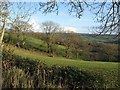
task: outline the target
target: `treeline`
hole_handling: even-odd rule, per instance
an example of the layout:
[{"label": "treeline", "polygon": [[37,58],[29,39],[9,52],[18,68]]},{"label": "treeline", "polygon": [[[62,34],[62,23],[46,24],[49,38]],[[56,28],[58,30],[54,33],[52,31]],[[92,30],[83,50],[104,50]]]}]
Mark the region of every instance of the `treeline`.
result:
[{"label": "treeline", "polygon": [[[60,56],[73,59],[79,59],[91,61],[101,61],[114,62],[118,62],[118,45],[116,44],[104,43],[88,42],[83,40],[79,34],[73,33],[55,33],[49,36],[45,36],[47,35],[44,33],[25,32],[20,33],[16,33],[12,31],[10,32],[8,32],[4,39],[4,42],[9,43],[10,43],[17,46],[18,47],[24,48],[30,50],[35,50],[47,53],[48,55],[49,56],[54,57],[54,55]],[[41,45],[37,44],[30,41],[29,37],[35,38],[37,40],[42,40],[37,42],[39,43],[40,41],[45,42]]]},{"label": "treeline", "polygon": [[[63,56],[68,58],[81,59],[85,60],[98,61],[116,61],[114,62],[118,61],[118,45],[116,44],[104,43],[88,42],[83,40],[79,34],[73,33],[60,33],[55,35],[57,36],[54,38],[54,42],[55,44],[64,46],[67,47],[63,50],[64,54]],[[45,41],[45,37],[44,33],[29,33],[28,35],[32,36],[32,37],[40,39],[44,41]]]}]

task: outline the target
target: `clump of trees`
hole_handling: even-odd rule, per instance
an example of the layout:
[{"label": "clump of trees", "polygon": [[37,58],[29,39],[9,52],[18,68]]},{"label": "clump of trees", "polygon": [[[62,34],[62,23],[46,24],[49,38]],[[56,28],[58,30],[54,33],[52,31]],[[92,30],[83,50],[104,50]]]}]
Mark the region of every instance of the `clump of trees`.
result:
[{"label": "clump of trees", "polygon": [[100,43],[91,43],[91,47],[92,47],[90,51],[91,53],[91,60],[92,58],[96,61],[109,61],[107,62],[114,61],[119,61],[118,56],[118,46],[113,44],[108,44],[102,43],[98,44]]},{"label": "clump of trees", "polygon": [[[17,3],[7,1],[5,2],[0,1],[0,32],[1,30],[0,37],[0,47],[2,48],[3,39],[5,31],[10,28],[10,29],[14,29],[19,32],[21,32],[23,29],[26,30],[28,26],[28,23],[27,23],[29,20],[32,14],[33,15],[35,13],[37,8],[34,6],[35,4],[36,3],[32,4],[29,3],[29,6],[28,3],[23,2],[19,3],[21,2],[15,2]],[[29,7],[26,7],[27,6]]]}]

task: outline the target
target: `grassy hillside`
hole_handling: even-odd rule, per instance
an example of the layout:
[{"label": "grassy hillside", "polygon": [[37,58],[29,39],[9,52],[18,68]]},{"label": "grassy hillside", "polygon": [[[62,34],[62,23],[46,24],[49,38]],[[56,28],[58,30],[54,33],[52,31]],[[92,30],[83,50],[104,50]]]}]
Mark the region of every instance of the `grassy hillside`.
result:
[{"label": "grassy hillside", "polygon": [[[11,44],[16,45],[17,42],[23,43],[24,42],[26,43],[23,45],[20,44],[20,47],[25,49],[30,50],[42,52],[42,53],[47,52],[47,43],[44,41],[40,39],[32,37],[33,36],[27,35],[19,35],[19,39],[16,35],[15,37],[13,33],[11,36],[7,33],[6,32],[4,39],[5,44],[6,42]],[[63,50],[65,49],[65,46],[60,45],[56,45],[55,48],[57,51],[57,53],[56,54],[61,56],[62,55],[64,54]],[[7,38],[12,38],[10,40]],[[25,39],[25,41],[21,41],[24,39]]]},{"label": "grassy hillside", "polygon": [[105,81],[105,86],[110,87],[114,87],[116,86],[118,82],[117,83],[118,77],[118,67],[119,63],[107,62],[98,62],[92,61],[94,62],[89,61],[85,61],[81,60],[80,61],[76,60],[67,59],[59,57],[49,57],[46,55],[38,52],[28,51],[29,50],[15,48],[11,46],[14,50],[14,54],[21,56],[25,58],[29,58],[31,59],[40,61],[45,63],[49,66],[53,65],[64,66],[76,67],[80,69],[81,70],[96,74],[100,75],[101,76],[102,76]]},{"label": "grassy hillside", "polygon": [[[41,37],[36,37],[36,33],[33,33],[34,36],[30,35],[26,33],[23,35],[19,35],[19,37],[17,37],[17,35],[10,33],[12,34],[8,34],[6,33],[4,40],[4,42],[15,45],[18,47],[17,43],[18,44],[19,42],[19,47],[22,48],[29,50],[36,51],[46,54],[48,54],[50,56],[55,56],[64,57],[72,59],[76,59],[80,60],[82,59],[88,61],[118,61],[117,56],[117,44],[107,44],[103,43],[105,39],[102,38],[99,40],[98,39],[94,40],[95,38],[92,37],[87,35],[81,36],[82,38],[82,39],[80,38],[78,42],[79,43],[74,44],[73,41],[71,42],[69,40],[65,40],[65,38],[60,38],[64,40],[61,41],[66,41],[64,42],[68,45],[62,44],[56,44],[58,43],[51,45],[53,53],[52,54],[48,53],[48,47],[46,41],[44,41],[44,39],[39,38]],[[103,40],[102,43],[95,43],[97,42],[101,42],[99,41],[101,40]],[[74,41],[77,40],[79,39],[75,39]],[[38,36],[40,35],[42,34],[38,34]],[[89,42],[89,40],[90,40],[92,41]],[[87,36],[87,38],[85,37]],[[88,40],[86,39],[88,38]],[[91,39],[93,38],[93,40]],[[23,44],[24,42],[24,46]]]},{"label": "grassy hillside", "polygon": [[[67,48],[66,47],[62,45],[58,45],[55,47],[56,51],[57,54],[58,52],[58,55],[55,54],[53,57],[50,57],[46,51],[47,47],[47,45],[45,41],[29,36],[21,36],[20,35],[19,39],[15,37],[12,36],[11,38],[12,38],[10,43],[9,44],[11,49],[13,49],[14,56],[15,55],[20,56],[24,58],[30,58],[27,60],[31,60],[36,62],[36,61],[40,62],[39,61],[44,63],[49,67],[54,66],[54,65],[62,67],[69,66],[73,68],[75,68],[75,67],[79,69],[80,70],[87,72],[90,74],[97,75],[101,77],[104,81],[104,87],[109,88],[114,87],[118,87],[118,73],[119,67],[118,69],[119,63],[111,62],[102,62],[98,61],[100,62],[94,61],[87,61],[79,59],[80,60],[74,59],[67,59],[64,57],[65,53],[65,51],[63,51]],[[22,42],[22,37],[23,37],[27,40],[25,40],[25,45],[21,45],[19,48],[15,46],[17,42],[17,41]],[[77,52],[75,52],[71,55],[75,55],[73,54]],[[7,40],[9,39],[5,39],[5,41]],[[86,57],[87,57],[86,53],[85,56]],[[96,47],[95,50],[97,49]],[[86,47],[85,48],[86,50]]]}]

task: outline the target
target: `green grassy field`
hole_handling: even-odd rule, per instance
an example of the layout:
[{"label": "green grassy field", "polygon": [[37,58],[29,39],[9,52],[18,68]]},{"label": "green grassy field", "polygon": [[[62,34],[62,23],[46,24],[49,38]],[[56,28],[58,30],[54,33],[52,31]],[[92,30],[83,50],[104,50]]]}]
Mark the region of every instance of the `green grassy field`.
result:
[{"label": "green grassy field", "polygon": [[21,56],[25,58],[29,58],[31,59],[40,61],[45,63],[49,66],[54,65],[63,66],[67,66],[76,67],[80,69],[81,70],[82,70],[92,73],[97,74],[103,77],[106,83],[105,83],[106,85],[104,86],[113,87],[116,85],[118,78],[118,67],[119,63],[109,62],[101,62],[91,61],[75,60],[68,59],[61,57],[49,57],[45,54],[39,52],[24,50],[26,49],[15,48],[12,46],[11,46],[14,50],[14,54]]},{"label": "green grassy field", "polygon": [[118,39],[114,36],[110,35],[112,36],[108,35],[101,36],[95,35],[97,36],[93,35],[94,36],[87,34],[89,35],[81,35],[82,39],[85,41],[93,42],[104,43],[102,42],[107,43],[109,42],[110,43],[116,43]]},{"label": "green grassy field", "polygon": [[[55,65],[60,66],[69,66],[74,68],[75,67],[76,67],[81,70],[86,71],[91,73],[96,74],[102,77],[105,81],[105,86],[108,87],[116,87],[117,84],[118,86],[118,70],[119,70],[118,66],[120,65],[119,63],[111,62],[105,62],[89,61],[79,60],[67,59],[63,57],[59,57],[55,55],[53,56],[55,57],[48,57],[47,53],[41,52],[42,50],[45,51],[46,51],[46,42],[43,41],[32,37],[27,36],[27,38],[26,36],[27,40],[26,43],[29,44],[25,47],[31,48],[33,49],[24,50],[26,49],[14,47],[11,45],[10,47],[14,50],[14,54],[17,55],[22,56],[24,58],[30,58],[32,60],[36,60],[42,62],[43,62],[49,66]],[[65,46],[58,45],[57,50],[58,48],[60,52],[62,50],[65,49]],[[34,49],[36,50],[31,50]]]}]

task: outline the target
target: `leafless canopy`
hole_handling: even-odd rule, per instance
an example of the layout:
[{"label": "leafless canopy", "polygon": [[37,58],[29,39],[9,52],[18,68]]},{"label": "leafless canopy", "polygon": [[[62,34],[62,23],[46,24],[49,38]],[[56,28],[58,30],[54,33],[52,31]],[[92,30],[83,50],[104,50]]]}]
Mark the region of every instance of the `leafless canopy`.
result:
[{"label": "leafless canopy", "polygon": [[59,25],[58,24],[51,21],[47,21],[42,23],[42,28],[43,32],[47,34],[51,34],[55,33],[59,31]]},{"label": "leafless canopy", "polygon": [[[1,30],[0,37],[0,42],[1,44],[4,36],[5,29],[9,27],[18,27],[14,25],[16,24],[14,23],[21,21],[28,22],[32,14],[33,15],[37,10],[37,8],[36,3],[32,3],[20,2],[15,2],[17,3],[6,1],[8,2],[1,2],[0,0],[0,27],[1,25],[0,30]],[[25,22],[24,24],[26,24]]]},{"label": "leafless canopy", "polygon": [[114,33],[118,33],[119,31],[119,27],[117,26],[120,26],[120,1],[118,0],[117,1],[115,0],[107,1],[109,0],[104,0],[104,2],[97,2],[96,0],[92,0],[95,2],[88,2],[85,0],[64,0],[64,2],[59,2],[56,0],[50,0],[50,2],[45,2],[47,3],[43,2],[39,3],[40,7],[39,9],[43,11],[43,13],[48,14],[46,13],[56,12],[58,14],[60,6],[62,5],[60,4],[64,4],[67,9],[69,14],[72,15],[70,14],[74,15],[79,18],[81,17],[83,12],[86,7],[88,7],[86,8],[90,10],[97,16],[95,17],[97,21],[98,22],[102,24],[98,27],[96,28],[100,29],[96,31],[100,34],[104,34],[109,33],[109,34]]},{"label": "leafless canopy", "polygon": [[97,3],[99,2],[96,3],[94,2],[90,5],[89,6],[91,10],[92,12],[93,10],[93,12],[96,16],[97,23],[98,22],[102,24],[98,27],[97,33],[98,32],[100,34],[104,34],[109,33],[107,34],[115,33],[119,33],[120,19],[120,1],[118,2],[114,0],[110,1],[112,2],[107,2],[107,0],[105,2],[101,2]]},{"label": "leafless canopy", "polygon": [[59,12],[59,8],[60,10],[61,5],[64,5],[65,8],[67,8],[69,14],[71,15],[71,14],[79,18],[82,16],[82,11],[83,13],[85,3],[84,0],[82,1],[84,2],[80,2],[80,0],[71,0],[67,1],[69,0],[64,0],[64,2],[59,2],[56,0],[51,0],[48,2],[41,2],[39,3],[40,7],[39,10],[43,11],[43,13],[48,14],[46,13],[56,12],[57,15]]}]

